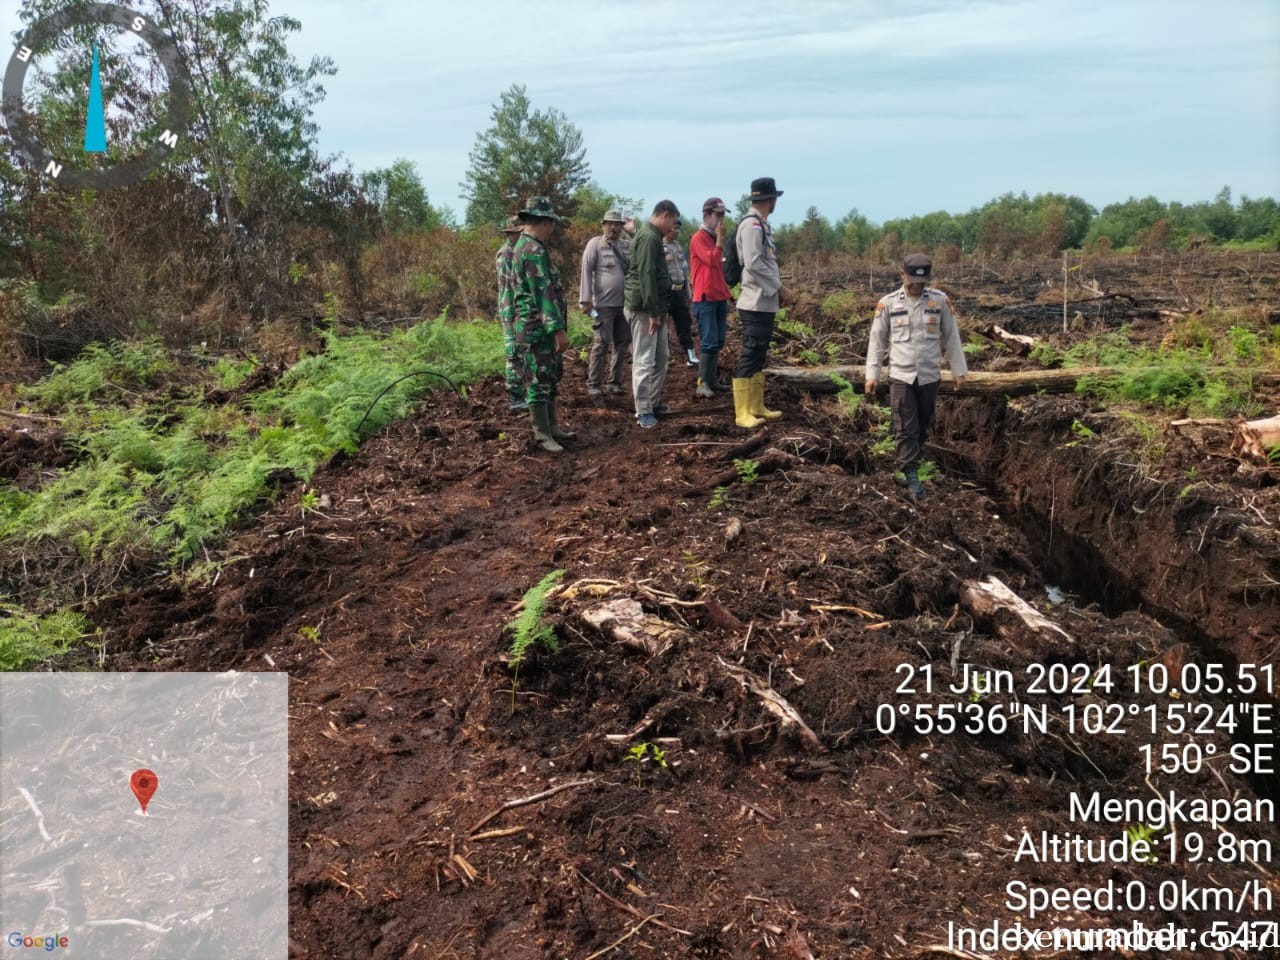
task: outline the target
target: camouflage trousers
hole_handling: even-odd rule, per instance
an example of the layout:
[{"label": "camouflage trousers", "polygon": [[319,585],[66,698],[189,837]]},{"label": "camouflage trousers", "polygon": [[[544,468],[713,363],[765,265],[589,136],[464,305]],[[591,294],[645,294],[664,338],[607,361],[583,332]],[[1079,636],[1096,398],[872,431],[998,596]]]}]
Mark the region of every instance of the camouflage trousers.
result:
[{"label": "camouflage trousers", "polygon": [[525,388],[521,378],[515,361],[516,351],[516,339],[513,325],[506,321],[501,321],[502,327],[505,362],[504,378],[507,391],[511,400],[516,401],[524,400]]},{"label": "camouflage trousers", "polygon": [[558,385],[563,372],[563,357],[557,350],[554,337],[538,336],[526,340],[517,332],[514,336],[514,349],[512,360],[522,388],[524,399],[531,404],[547,403],[558,395]]}]

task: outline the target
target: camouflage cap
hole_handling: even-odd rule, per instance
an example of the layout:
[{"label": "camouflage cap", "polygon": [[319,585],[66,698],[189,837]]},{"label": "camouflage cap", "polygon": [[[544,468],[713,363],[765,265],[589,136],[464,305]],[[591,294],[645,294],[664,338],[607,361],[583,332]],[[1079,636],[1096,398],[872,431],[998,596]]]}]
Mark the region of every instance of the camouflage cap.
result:
[{"label": "camouflage cap", "polygon": [[513,215],[508,217],[504,226],[500,227],[501,232],[506,233],[517,233],[522,232],[522,225],[518,216]]},{"label": "camouflage cap", "polygon": [[559,222],[563,221],[562,217],[555,213],[549,198],[545,196],[533,196],[528,199],[524,208],[520,210],[518,216],[521,221],[536,219],[548,219]]},{"label": "camouflage cap", "polygon": [[624,223],[626,219],[618,208],[611,208],[602,216],[602,223],[615,222],[620,223]]}]

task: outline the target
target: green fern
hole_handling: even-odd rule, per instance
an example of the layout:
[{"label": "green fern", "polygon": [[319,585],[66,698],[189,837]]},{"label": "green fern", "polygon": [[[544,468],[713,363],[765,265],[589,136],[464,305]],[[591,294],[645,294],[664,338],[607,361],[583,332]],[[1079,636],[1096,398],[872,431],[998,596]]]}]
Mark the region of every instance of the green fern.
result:
[{"label": "green fern", "polygon": [[539,643],[552,652],[557,651],[559,646],[553,627],[542,620],[547,595],[555,584],[565,573],[563,569],[550,572],[537,584],[526,592],[522,600],[523,609],[520,615],[506,625],[513,637],[508,653],[508,666],[513,670],[512,691],[512,709],[513,713],[520,668],[530,648]]}]

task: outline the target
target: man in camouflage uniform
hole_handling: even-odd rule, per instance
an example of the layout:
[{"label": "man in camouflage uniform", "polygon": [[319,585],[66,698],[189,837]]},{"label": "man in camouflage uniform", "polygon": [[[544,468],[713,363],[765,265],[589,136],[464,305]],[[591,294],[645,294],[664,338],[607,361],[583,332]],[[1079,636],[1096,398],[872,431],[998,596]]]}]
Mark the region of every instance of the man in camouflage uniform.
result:
[{"label": "man in camouflage uniform", "polygon": [[943,291],[927,286],[931,272],[931,259],[924,254],[914,253],[905,257],[902,274],[903,286],[879,300],[873,321],[867,355],[865,391],[873,396],[880,380],[884,356],[888,352],[890,397],[897,456],[910,498],[921,501],[926,494],[917,474],[921,451],[933,421],[936,397],[941,379],[941,360],[944,349],[948,356],[952,378],[957,387],[964,384],[968,369],[950,299]]},{"label": "man in camouflage uniform", "polygon": [[561,218],[554,211],[548,197],[531,197],[518,215],[523,230],[513,250],[514,286],[513,332],[515,341],[515,364],[525,390],[535,439],[545,451],[557,453],[564,449],[557,441],[575,438],[575,434],[561,429],[558,424],[557,395],[563,368],[562,354],[569,349],[566,302],[558,272],[553,264],[546,244]]},{"label": "man in camouflage uniform", "polygon": [[513,267],[513,256],[515,244],[523,229],[518,218],[512,215],[501,229],[506,238],[495,257],[498,287],[498,317],[502,328],[505,359],[505,382],[509,398],[509,410],[521,411],[529,409],[524,388],[514,362],[515,347],[514,326],[514,301],[515,287]]}]

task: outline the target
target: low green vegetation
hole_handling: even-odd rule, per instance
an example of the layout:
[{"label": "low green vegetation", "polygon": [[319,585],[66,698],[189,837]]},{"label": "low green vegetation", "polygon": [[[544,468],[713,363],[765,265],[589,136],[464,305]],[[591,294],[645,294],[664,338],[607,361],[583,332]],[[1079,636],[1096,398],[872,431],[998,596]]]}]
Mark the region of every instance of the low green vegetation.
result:
[{"label": "low green vegetation", "polygon": [[553,653],[559,649],[559,642],[553,627],[543,620],[547,595],[564,574],[564,569],[551,571],[526,592],[522,600],[523,607],[519,616],[506,625],[513,637],[508,652],[508,665],[512,672],[512,697],[511,708],[514,713],[519,671],[530,649],[540,644]]},{"label": "low green vegetation", "polygon": [[1254,373],[1261,367],[1280,367],[1280,340],[1272,330],[1254,329],[1230,315],[1209,312],[1184,319],[1157,345],[1132,341],[1128,326],[1090,338],[1063,351],[1046,343],[1038,344],[1030,356],[1044,366],[1115,368],[1115,375],[1081,378],[1076,390],[1115,403],[1129,403],[1185,412],[1190,416],[1229,417],[1239,415],[1256,416],[1264,409],[1253,390]]},{"label": "low green vegetation", "polygon": [[746,459],[735,459],[734,464],[736,471],[741,482],[747,485],[754,483],[758,479],[759,473],[759,462],[753,459],[748,458]]},{"label": "low green vegetation", "polygon": [[[426,395],[447,386],[443,378],[418,374],[430,369],[461,385],[502,370],[501,330],[491,322],[448,322],[442,317],[382,336],[363,331],[325,337],[323,352],[302,358],[271,386],[232,402],[209,404],[208,393],[243,383],[257,363],[229,360],[179,368],[158,342],[88,346],[79,357],[19,393],[19,402],[32,412],[59,418],[74,462],[58,471],[41,471],[41,485],[22,487],[0,481],[0,540],[5,548],[0,571],[23,586],[17,600],[30,616],[0,620],[28,661],[60,645],[30,642],[30,636],[66,636],[63,620],[33,633],[35,618],[156,567],[189,565],[199,561],[257,506],[271,502],[284,487],[308,482],[317,469],[337,453],[354,454],[361,442],[392,420],[407,416]],[[584,316],[572,317],[571,339],[581,343],[590,333]],[[318,506],[319,496],[308,489],[299,501],[304,517]]]},{"label": "low green vegetation", "polygon": [[832,373],[828,377],[837,387],[837,398],[845,415],[851,418],[855,415],[861,404],[863,395],[852,382],[838,374]]},{"label": "low green vegetation", "polygon": [[651,760],[658,766],[664,768],[668,766],[666,759],[666,752],[653,743],[645,741],[634,745],[629,748],[624,761],[635,764],[636,782],[638,788],[642,787],[642,766]]},{"label": "low green vegetation", "polygon": [[727,486],[716,486],[713,491],[707,507],[708,511],[715,511],[725,508],[729,502],[729,492]]},{"label": "low green vegetation", "polygon": [[91,628],[85,619],[72,611],[63,610],[44,616],[33,615],[14,605],[0,603],[0,671],[18,670],[29,664],[46,660],[63,654],[79,640],[91,632]]}]

